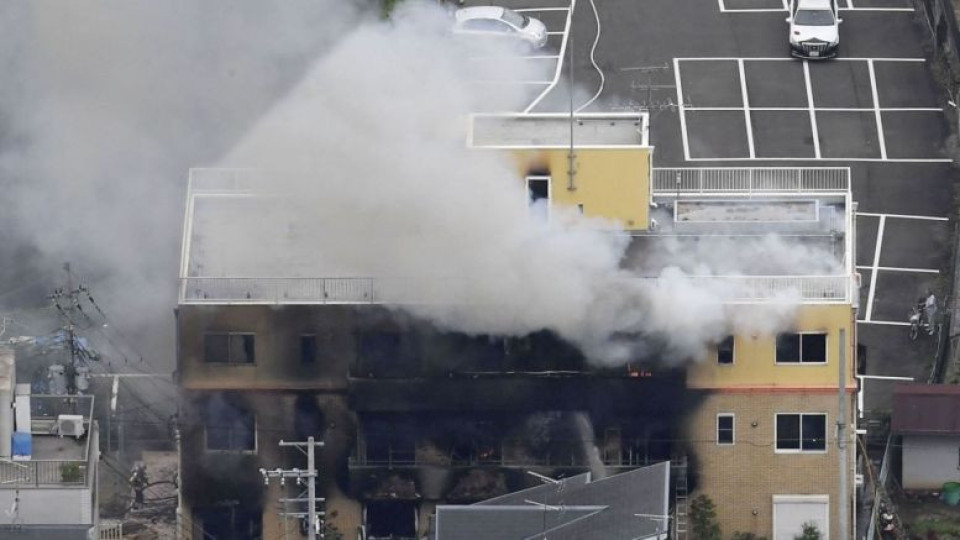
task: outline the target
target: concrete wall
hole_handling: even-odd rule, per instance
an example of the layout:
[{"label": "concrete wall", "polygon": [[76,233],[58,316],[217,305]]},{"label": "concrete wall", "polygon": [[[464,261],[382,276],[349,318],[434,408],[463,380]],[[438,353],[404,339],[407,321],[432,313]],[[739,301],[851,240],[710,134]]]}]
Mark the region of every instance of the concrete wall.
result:
[{"label": "concrete wall", "polygon": [[[718,517],[725,538],[737,531],[748,532],[769,538],[773,537],[773,495],[828,495],[832,538],[838,538],[837,505],[839,498],[839,479],[836,440],[837,397],[835,392],[820,391],[800,393],[751,393],[711,392],[705,395],[698,409],[691,413],[687,426],[687,438],[691,460],[691,477],[697,485],[693,495],[704,494],[710,497],[716,505]],[[826,452],[818,453],[777,453],[775,445],[775,413],[827,412],[826,432],[827,436]],[[727,446],[716,445],[716,417],[718,413],[735,413],[735,444]],[[849,444],[849,486],[853,490],[854,445]],[[854,421],[853,396],[848,404],[848,426]],[[854,521],[852,509],[849,514],[851,525]]]},{"label": "concrete wall", "polygon": [[960,482],[960,436],[947,437],[904,435],[902,439],[902,484],[905,489],[940,489],[945,482]]},{"label": "concrete wall", "polygon": [[[93,524],[93,516],[91,512],[92,493],[89,488],[30,488],[19,490],[19,520],[24,524],[55,524],[60,525]],[[5,512],[13,507],[14,500],[18,495],[17,490],[11,489],[0,489],[0,506]],[[13,517],[0,513],[0,524],[12,524]]]},{"label": "concrete wall", "polygon": [[836,387],[838,375],[837,368],[840,329],[846,329],[847,345],[846,361],[848,386],[854,386],[855,355],[852,311],[850,305],[803,305],[798,312],[792,329],[797,332],[827,332],[827,364],[795,364],[785,365],[776,363],[776,335],[736,335],[733,365],[719,365],[716,361],[716,350],[710,351],[706,358],[690,367],[687,384],[692,388],[808,388]]},{"label": "concrete wall", "polygon": [[[348,368],[356,352],[352,332],[354,323],[353,310],[343,306],[290,306],[282,307],[260,306],[180,306],[178,314],[178,366],[181,385],[186,389],[226,390],[230,389],[263,390],[290,389],[341,390],[346,389]],[[255,334],[255,362],[251,364],[213,364],[204,362],[204,335],[212,332],[242,332]],[[302,364],[300,360],[300,338],[301,334],[315,334],[317,338],[317,359],[311,364]]]}]

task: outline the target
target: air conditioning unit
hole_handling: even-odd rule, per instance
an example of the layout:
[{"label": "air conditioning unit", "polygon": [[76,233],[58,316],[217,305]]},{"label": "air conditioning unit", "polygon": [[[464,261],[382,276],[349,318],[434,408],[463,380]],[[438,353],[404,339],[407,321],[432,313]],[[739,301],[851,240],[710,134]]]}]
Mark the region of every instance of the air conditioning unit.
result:
[{"label": "air conditioning unit", "polygon": [[78,438],[84,435],[85,432],[83,416],[81,415],[59,415],[57,419],[57,432],[60,437],[67,436],[72,436]]}]

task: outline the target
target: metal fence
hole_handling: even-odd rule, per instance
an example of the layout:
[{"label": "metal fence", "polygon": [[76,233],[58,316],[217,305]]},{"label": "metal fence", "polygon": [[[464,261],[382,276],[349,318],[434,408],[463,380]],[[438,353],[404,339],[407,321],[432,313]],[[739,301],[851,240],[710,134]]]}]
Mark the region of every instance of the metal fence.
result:
[{"label": "metal fence", "polygon": [[123,540],[123,529],[122,522],[118,521],[111,521],[101,520],[99,529],[99,540]]},{"label": "metal fence", "polygon": [[842,276],[727,276],[691,277],[693,284],[716,292],[722,298],[729,301],[759,301],[772,300],[795,301],[823,301],[846,302],[850,300],[850,293],[853,287],[852,277]]},{"label": "metal fence", "polygon": [[841,167],[789,168],[657,168],[653,169],[653,195],[709,194],[777,194],[800,193],[847,193],[850,189],[850,169]]},{"label": "metal fence", "polygon": [[81,487],[87,485],[87,462],[75,460],[32,460],[30,461],[10,461],[0,462],[0,486],[34,487],[49,486],[72,486]]}]

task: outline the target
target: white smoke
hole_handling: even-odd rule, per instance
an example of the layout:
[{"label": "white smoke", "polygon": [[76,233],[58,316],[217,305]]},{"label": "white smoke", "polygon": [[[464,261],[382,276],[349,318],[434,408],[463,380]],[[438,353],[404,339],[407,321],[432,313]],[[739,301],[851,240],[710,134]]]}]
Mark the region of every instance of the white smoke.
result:
[{"label": "white smoke", "polygon": [[[623,264],[630,237],[609,231],[608,225],[555,210],[552,221],[532,219],[526,205],[526,193],[506,155],[466,148],[466,114],[488,103],[493,89],[473,82],[485,78],[467,58],[479,55],[475,46],[451,39],[447,15],[434,6],[410,1],[390,23],[369,23],[356,30],[308,73],[303,82],[240,143],[220,165],[299,173],[276,176],[275,189],[292,196],[219,226],[236,232],[217,246],[218,258],[259,261],[261,276],[277,261],[282,275],[304,277],[372,276],[409,278],[419,301],[402,307],[444,327],[472,333],[517,335],[548,328],[579,346],[596,362],[622,362],[645,355],[677,361],[703,356],[705,348],[734,330],[767,331],[789,326],[797,301],[788,293],[757,316],[740,316],[724,303],[736,288],[728,284],[696,284],[689,274],[745,274],[723,245],[691,251],[674,244],[650,256],[657,280],[639,279],[640,274]],[[824,254],[809,250],[797,256],[779,239],[767,236],[748,246],[749,260],[779,260],[779,252],[792,254],[772,266],[794,269]],[[297,249],[276,239],[273,233],[258,233],[262,241],[250,242],[263,223],[278,223],[295,232]],[[500,104],[524,97],[501,87],[496,97]]]}]

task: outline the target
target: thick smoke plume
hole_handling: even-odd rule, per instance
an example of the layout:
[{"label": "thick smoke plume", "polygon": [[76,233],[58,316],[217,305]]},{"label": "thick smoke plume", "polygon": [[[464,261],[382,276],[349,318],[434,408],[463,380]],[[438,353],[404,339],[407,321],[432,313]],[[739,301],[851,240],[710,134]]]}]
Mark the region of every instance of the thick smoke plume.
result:
[{"label": "thick smoke plume", "polygon": [[[612,362],[647,354],[686,360],[739,324],[770,329],[789,325],[795,303],[788,296],[762,316],[733,317],[722,301],[730,291],[694,285],[688,274],[744,271],[701,258],[696,267],[667,261],[637,270],[625,255],[630,239],[604,225],[554,211],[551,223],[530,218],[524,190],[504,156],[465,149],[467,112],[520,107],[529,90],[490,82],[499,79],[549,80],[528,62],[511,61],[505,44],[461,42],[450,37],[448,13],[436,4],[408,0],[388,23],[378,20],[376,7],[362,2],[291,0],[281,4],[231,0],[79,0],[72,2],[7,1],[0,8],[0,60],[8,84],[0,86],[0,177],[8,204],[0,219],[4,240],[0,273],[17,287],[68,259],[98,294],[99,304],[135,338],[157,369],[172,368],[173,317],[186,170],[198,166],[233,166],[310,174],[277,177],[275,188],[292,196],[270,208],[252,207],[242,215],[215,224],[226,243],[211,248],[206,275],[379,276],[410,278],[414,296],[430,300],[403,307],[447,327],[476,333],[517,334],[548,328],[582,347],[594,360]],[[655,282],[637,278],[651,273],[661,278]]]},{"label": "thick smoke plume", "polygon": [[[0,185],[5,202],[0,219],[0,310],[45,305],[48,292],[63,284],[62,262],[70,261],[79,279],[91,288],[99,304],[156,371],[173,370],[173,316],[186,172],[190,166],[214,164],[276,100],[301,78],[305,69],[370,11],[373,18],[378,10],[359,1],[297,0],[269,3],[258,0],[83,0],[11,0],[0,3],[0,60],[4,82],[0,86]],[[15,328],[18,333],[43,332],[43,325]],[[116,359],[121,353],[105,343],[102,352]],[[19,321],[23,318],[19,311],[10,315]]]},{"label": "thick smoke plume", "polygon": [[[623,263],[630,238],[605,224],[554,210],[551,221],[531,218],[524,188],[506,155],[466,148],[466,114],[488,105],[493,89],[473,82],[486,77],[467,59],[478,56],[477,45],[451,40],[444,12],[430,5],[407,2],[391,23],[366,24],[351,34],[309,72],[303,81],[234,150],[221,165],[294,173],[273,176],[273,190],[290,195],[261,205],[218,225],[220,239],[204,260],[235,261],[232,275],[308,277],[374,276],[406,279],[413,300],[401,307],[445,327],[473,333],[517,335],[548,328],[581,347],[595,362],[617,362],[653,355],[671,360],[694,359],[732,330],[771,331],[789,325],[797,300],[790,294],[764,308],[761,316],[738,316],[723,303],[735,290],[729,285],[697,285],[688,274],[744,273],[726,252],[719,259],[703,249],[659,253],[658,280],[646,279]],[[791,250],[772,236],[761,240],[752,251],[770,261]],[[496,96],[500,105],[522,97],[500,87]],[[820,257],[791,257],[792,270]],[[484,44],[482,54],[495,54],[494,47]],[[721,269],[710,268],[718,260],[726,261]],[[678,255],[682,263],[669,264]]]}]

